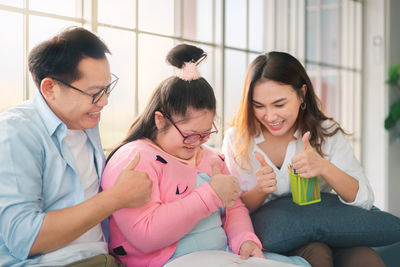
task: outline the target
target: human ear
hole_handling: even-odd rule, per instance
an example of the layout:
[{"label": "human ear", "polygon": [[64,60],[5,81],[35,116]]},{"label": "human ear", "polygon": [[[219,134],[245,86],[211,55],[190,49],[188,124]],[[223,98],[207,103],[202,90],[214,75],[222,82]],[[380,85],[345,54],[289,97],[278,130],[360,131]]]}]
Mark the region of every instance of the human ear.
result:
[{"label": "human ear", "polygon": [[40,91],[42,95],[46,100],[50,100],[54,99],[55,95],[54,88],[56,84],[56,83],[53,79],[46,77],[41,82],[40,87]]},{"label": "human ear", "polygon": [[165,118],[163,114],[161,112],[157,111],[154,114],[154,116],[155,124],[158,130],[162,129],[164,127],[165,123]]}]

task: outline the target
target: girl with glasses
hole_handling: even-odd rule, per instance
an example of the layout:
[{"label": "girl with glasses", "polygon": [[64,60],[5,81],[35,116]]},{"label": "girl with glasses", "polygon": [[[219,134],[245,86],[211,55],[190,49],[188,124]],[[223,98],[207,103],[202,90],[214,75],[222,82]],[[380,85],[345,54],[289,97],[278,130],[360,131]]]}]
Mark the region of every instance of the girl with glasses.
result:
[{"label": "girl with glasses", "polygon": [[[198,74],[197,65],[207,56],[202,49],[190,45],[182,44],[173,48],[167,56],[167,62],[176,68],[176,75],[166,79],[155,89],[146,108],[131,126],[127,136],[111,153],[104,171],[102,181],[103,189],[111,188],[119,174],[129,161],[139,153],[141,158],[135,170],[146,171],[153,182],[153,189],[150,202],[143,207],[116,211],[110,218],[110,251],[128,266],[160,266],[171,260],[192,252],[203,250],[230,250],[244,258],[253,257],[265,257],[261,251],[261,243],[254,233],[247,209],[240,200],[237,178],[229,175],[222,156],[204,144],[212,133],[218,133],[213,121],[216,111],[216,102],[213,89],[207,81]],[[286,261],[298,262],[308,265],[299,257],[289,258],[271,253],[271,258]]]}]

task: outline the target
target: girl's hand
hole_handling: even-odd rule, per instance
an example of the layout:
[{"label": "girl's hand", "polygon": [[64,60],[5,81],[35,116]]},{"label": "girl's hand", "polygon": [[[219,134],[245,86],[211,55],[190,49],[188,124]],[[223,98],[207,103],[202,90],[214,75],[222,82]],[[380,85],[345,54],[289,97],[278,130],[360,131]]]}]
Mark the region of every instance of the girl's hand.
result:
[{"label": "girl's hand", "polygon": [[223,174],[222,175],[219,167],[216,163],[212,165],[212,170],[213,174],[210,181],[210,185],[213,189],[222,202],[224,207],[230,207],[234,205],[236,200],[239,198],[240,189],[237,177]]},{"label": "girl's hand", "polygon": [[296,155],[291,159],[293,167],[300,176],[304,178],[310,178],[321,175],[323,171],[324,167],[325,159],[319,155],[309,142],[310,132],[306,132],[303,137],[302,140],[304,147],[304,151]]},{"label": "girl's hand", "polygon": [[239,252],[240,258],[244,260],[248,259],[250,257],[254,257],[265,258],[265,257],[261,250],[257,245],[257,244],[252,241],[245,241],[242,245]]},{"label": "girl's hand", "polygon": [[275,192],[277,188],[276,186],[277,182],[276,179],[276,175],[272,167],[268,165],[264,158],[262,154],[258,152],[255,152],[255,156],[258,161],[260,162],[261,166],[257,171],[256,173],[257,181],[258,185],[265,194],[269,194]]}]

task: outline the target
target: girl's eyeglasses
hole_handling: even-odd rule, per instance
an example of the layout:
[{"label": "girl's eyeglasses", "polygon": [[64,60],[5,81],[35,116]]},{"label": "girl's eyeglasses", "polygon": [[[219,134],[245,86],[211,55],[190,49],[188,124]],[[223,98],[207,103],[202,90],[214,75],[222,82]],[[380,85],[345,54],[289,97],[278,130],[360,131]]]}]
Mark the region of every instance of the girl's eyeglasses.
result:
[{"label": "girl's eyeglasses", "polygon": [[201,141],[207,141],[210,137],[211,134],[218,133],[218,130],[214,123],[212,124],[215,129],[216,130],[203,134],[194,134],[186,135],[186,137],[172,120],[169,115],[168,115],[164,113],[163,114],[172,124],[178,131],[181,135],[183,138],[183,143],[186,144],[191,144],[195,143],[200,140]]}]

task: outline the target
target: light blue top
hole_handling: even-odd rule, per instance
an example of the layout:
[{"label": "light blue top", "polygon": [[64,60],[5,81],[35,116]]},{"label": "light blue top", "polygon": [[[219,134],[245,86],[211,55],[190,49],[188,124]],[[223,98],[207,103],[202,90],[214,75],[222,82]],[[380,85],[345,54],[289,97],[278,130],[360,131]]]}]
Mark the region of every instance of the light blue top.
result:
[{"label": "light blue top", "polygon": [[[170,259],[171,260],[184,255],[194,252],[202,250],[228,250],[228,242],[226,234],[222,226],[221,214],[222,216],[225,212],[225,209],[221,209],[213,213],[209,216],[199,221],[193,229],[179,240],[177,246],[173,255]],[[200,185],[206,182],[210,182],[210,177],[205,173],[198,173],[196,180],[196,188]],[[211,239],[214,242],[210,242]]]},{"label": "light blue top", "polygon": [[[11,109],[0,114],[0,266],[27,266],[37,262],[37,257],[28,258],[29,251],[39,231],[46,212],[73,206],[83,201],[84,197],[83,189],[72,154],[63,140],[67,133],[67,127],[51,110],[41,95],[37,93],[34,99],[25,102]],[[90,144],[94,151],[96,171],[100,179],[105,162],[100,139],[98,127],[85,130]]]}]

